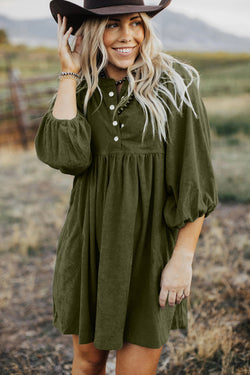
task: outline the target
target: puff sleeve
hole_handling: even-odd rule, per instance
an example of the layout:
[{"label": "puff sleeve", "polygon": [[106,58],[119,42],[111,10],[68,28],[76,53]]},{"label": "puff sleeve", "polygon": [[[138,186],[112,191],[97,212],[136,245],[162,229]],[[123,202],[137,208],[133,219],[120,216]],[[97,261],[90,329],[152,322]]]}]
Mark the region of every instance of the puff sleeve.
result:
[{"label": "puff sleeve", "polygon": [[209,122],[206,109],[195,81],[193,81],[188,90],[192,103],[198,118],[196,118],[191,108],[184,103],[182,115],[176,112],[171,119],[170,123],[170,133],[172,142],[166,145],[166,175],[167,196],[163,211],[164,218],[166,223],[169,228],[181,229],[188,222],[192,222],[205,214],[205,218],[214,210],[218,202],[218,192],[213,168],[211,158],[211,139]]},{"label": "puff sleeve", "polygon": [[55,99],[48,110],[44,115],[42,119],[34,140],[37,157],[43,162],[53,168],[58,169],[64,174],[77,175],[84,172],[90,165],[92,161],[91,144],[91,129],[90,125],[79,108],[79,99],[77,96],[77,113],[75,117],[71,119],[58,119],[53,116],[52,112]]}]

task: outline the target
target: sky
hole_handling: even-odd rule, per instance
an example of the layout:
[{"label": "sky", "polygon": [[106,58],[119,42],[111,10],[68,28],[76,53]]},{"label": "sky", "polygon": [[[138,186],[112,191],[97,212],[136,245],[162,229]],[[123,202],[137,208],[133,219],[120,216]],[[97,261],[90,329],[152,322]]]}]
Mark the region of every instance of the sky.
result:
[{"label": "sky", "polygon": [[[250,10],[250,0],[172,0],[172,1],[165,11],[170,10],[174,12],[182,13],[193,18],[198,18],[223,31],[232,33],[236,35],[250,37],[250,24],[249,20]],[[50,0],[0,0],[0,14],[17,19],[30,19],[51,17],[49,6]],[[144,0],[144,4],[159,4],[161,0]],[[79,5],[83,6],[83,0],[72,0],[72,2]]]}]

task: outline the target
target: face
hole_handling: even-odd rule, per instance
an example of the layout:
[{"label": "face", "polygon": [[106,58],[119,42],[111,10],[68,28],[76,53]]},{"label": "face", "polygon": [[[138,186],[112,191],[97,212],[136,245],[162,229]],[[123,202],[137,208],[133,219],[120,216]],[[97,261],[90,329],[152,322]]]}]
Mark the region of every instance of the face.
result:
[{"label": "face", "polygon": [[118,80],[124,77],[129,66],[133,65],[136,58],[140,52],[140,47],[144,38],[144,31],[143,22],[138,12],[133,14],[115,15],[110,17],[105,29],[103,37],[103,41],[107,51],[108,57],[108,65],[106,69],[109,77]]}]

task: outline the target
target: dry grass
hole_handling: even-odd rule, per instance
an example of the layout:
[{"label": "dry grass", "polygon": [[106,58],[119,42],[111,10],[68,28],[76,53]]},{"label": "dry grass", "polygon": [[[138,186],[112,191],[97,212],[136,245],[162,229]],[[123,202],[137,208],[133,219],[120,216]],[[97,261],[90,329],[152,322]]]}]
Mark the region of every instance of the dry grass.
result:
[{"label": "dry grass", "polygon": [[239,132],[238,134],[228,138],[222,137],[214,137],[213,141],[212,154],[213,163],[218,187],[220,200],[224,202],[233,201],[233,202],[250,203],[250,192],[249,188],[250,184],[250,175],[249,171],[250,157],[249,151],[250,143],[250,138]]},{"label": "dry grass", "polygon": [[[1,334],[0,347],[0,360],[1,374],[70,374],[73,355],[71,337],[61,335],[52,325],[52,304],[51,289],[57,239],[66,214],[67,205],[72,183],[72,177],[50,168],[37,159],[33,147],[28,152],[7,150],[0,151],[1,184],[0,197],[0,236],[0,261],[1,282],[0,303],[1,309],[0,330]],[[168,343],[164,346],[157,371],[157,375],[207,374],[214,375],[249,374],[249,333],[250,311],[249,301],[250,241],[250,204],[219,204],[214,212],[205,220],[194,258],[189,317],[189,330],[172,330]],[[115,351],[111,351],[107,362],[107,375],[113,375],[115,366]]]},{"label": "dry grass", "polygon": [[233,97],[225,95],[220,96],[219,101],[218,98],[213,96],[204,98],[204,102],[206,106],[208,113],[213,116],[216,115],[227,117],[239,115],[243,113],[250,114],[250,109],[249,105],[250,101],[250,93],[243,93],[245,94],[238,95]]}]

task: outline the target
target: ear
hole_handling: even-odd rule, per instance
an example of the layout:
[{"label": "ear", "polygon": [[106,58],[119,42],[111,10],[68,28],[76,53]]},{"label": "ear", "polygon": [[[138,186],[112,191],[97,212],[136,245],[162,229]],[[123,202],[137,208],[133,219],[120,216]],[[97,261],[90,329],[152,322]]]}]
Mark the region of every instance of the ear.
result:
[{"label": "ear", "polygon": [[78,35],[80,36],[77,36],[75,44],[74,51],[75,52],[79,54],[80,54],[82,42],[82,36]]}]

